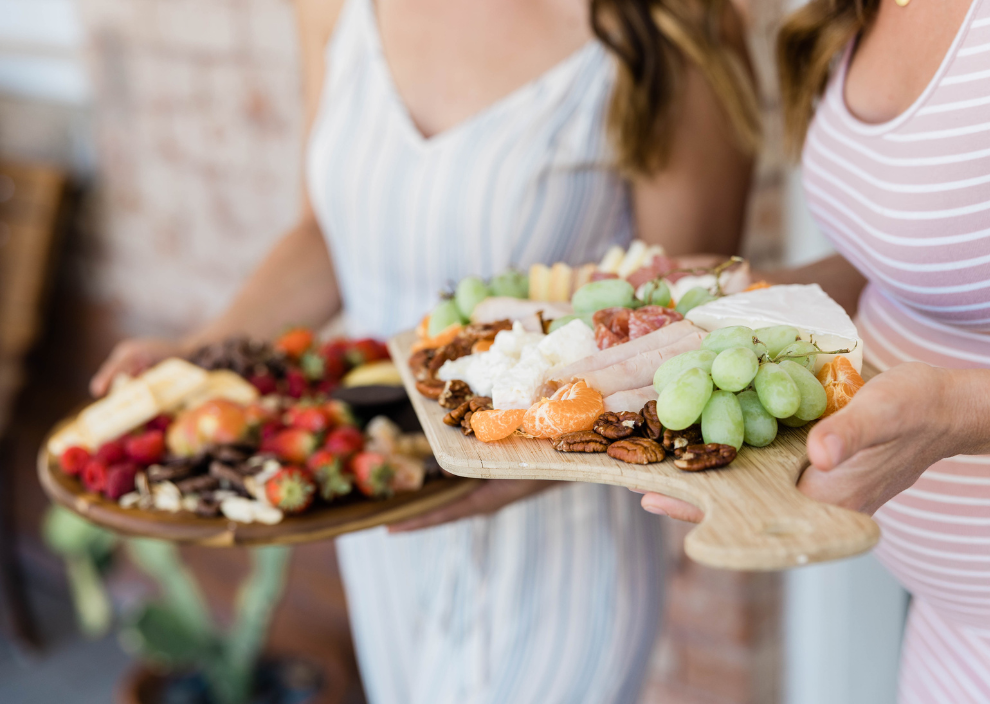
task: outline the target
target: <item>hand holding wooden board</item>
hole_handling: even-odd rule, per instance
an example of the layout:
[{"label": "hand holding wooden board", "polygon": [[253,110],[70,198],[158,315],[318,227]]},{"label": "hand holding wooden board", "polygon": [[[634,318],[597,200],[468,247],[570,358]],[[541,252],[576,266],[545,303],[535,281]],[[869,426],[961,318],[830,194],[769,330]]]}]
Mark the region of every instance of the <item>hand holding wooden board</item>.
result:
[{"label": "hand holding wooden board", "polygon": [[[535,440],[516,436],[488,445],[441,423],[446,410],[418,393],[407,361],[416,336],[412,331],[396,336],[388,345],[438,462],[447,471],[463,477],[573,481],[610,484],[642,491],[654,491],[687,501],[703,510],[705,519],[685,538],[685,552],[694,560],[712,567],[743,570],[773,570],[853,556],[871,549],[879,541],[879,528],[871,518],[859,513],[813,501],[796,490],[797,480],[807,464],[806,439],[810,425],[800,429],[783,429],[772,444],[763,448],[744,446],[729,468],[689,473],[676,468],[671,460],[649,465],[629,465],[602,454],[558,453],[547,440]],[[865,379],[876,372],[864,367]]]}]

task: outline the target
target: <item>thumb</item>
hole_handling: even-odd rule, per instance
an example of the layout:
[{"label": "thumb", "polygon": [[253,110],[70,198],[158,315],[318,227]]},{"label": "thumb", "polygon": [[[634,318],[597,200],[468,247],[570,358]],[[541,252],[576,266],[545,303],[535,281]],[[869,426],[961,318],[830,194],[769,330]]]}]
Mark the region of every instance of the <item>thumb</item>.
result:
[{"label": "thumb", "polygon": [[851,403],[838,412],[818,422],[808,435],[807,450],[810,463],[820,470],[825,471],[833,469],[863,449],[874,444],[873,433],[879,425],[864,414],[857,404]]}]

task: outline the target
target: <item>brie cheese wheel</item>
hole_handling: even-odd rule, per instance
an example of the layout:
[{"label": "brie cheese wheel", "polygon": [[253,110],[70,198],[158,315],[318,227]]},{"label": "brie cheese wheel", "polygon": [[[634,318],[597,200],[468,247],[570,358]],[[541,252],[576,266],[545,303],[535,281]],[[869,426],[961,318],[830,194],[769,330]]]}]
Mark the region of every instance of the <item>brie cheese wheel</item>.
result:
[{"label": "brie cheese wheel", "polygon": [[[863,359],[863,343],[853,322],[843,308],[826,294],[817,284],[803,285],[783,285],[730,295],[697,307],[687,313],[686,318],[707,331],[731,326],[742,325],[755,329],[777,325],[789,325],[798,329],[801,339],[814,342],[822,350],[850,349],[841,355],[847,357],[857,371],[861,371]],[[836,355],[819,354],[816,361],[815,373]]]}]

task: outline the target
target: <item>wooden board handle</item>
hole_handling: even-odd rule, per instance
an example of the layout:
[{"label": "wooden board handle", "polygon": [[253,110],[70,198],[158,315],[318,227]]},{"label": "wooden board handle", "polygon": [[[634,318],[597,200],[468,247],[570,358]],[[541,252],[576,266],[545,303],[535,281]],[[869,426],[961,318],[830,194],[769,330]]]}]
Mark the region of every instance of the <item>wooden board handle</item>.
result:
[{"label": "wooden board handle", "polygon": [[734,467],[732,477],[708,471],[703,492],[686,482],[673,480],[668,476],[639,477],[636,488],[658,491],[692,503],[704,511],[704,520],[686,536],[684,547],[687,555],[700,563],[723,569],[754,570],[778,570],[855,555],[870,550],[879,540],[880,530],[871,518],[863,514],[812,500],[797,490],[796,484],[800,473],[757,471],[753,468]]}]

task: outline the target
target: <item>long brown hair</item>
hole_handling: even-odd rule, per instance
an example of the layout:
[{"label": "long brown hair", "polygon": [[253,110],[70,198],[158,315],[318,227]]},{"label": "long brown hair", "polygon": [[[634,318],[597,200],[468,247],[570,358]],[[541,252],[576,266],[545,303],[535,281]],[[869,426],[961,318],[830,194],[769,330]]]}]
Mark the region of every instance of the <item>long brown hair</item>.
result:
[{"label": "long brown hair", "polygon": [[728,117],[740,147],[754,153],[760,142],[760,117],[755,88],[743,58],[724,38],[724,21],[729,8],[727,0],[591,0],[591,21],[594,34],[619,58],[619,71],[608,114],[608,130],[617,153],[619,167],[630,173],[651,174],[664,167],[668,161],[675,132],[677,109],[687,61],[693,63],[709,83]]},{"label": "long brown hair", "polygon": [[846,45],[872,22],[879,8],[879,0],[813,0],[790,16],[781,29],[777,43],[777,56],[785,123],[785,137],[789,151],[796,156],[800,151],[818,100],[827,85],[835,58]]}]

